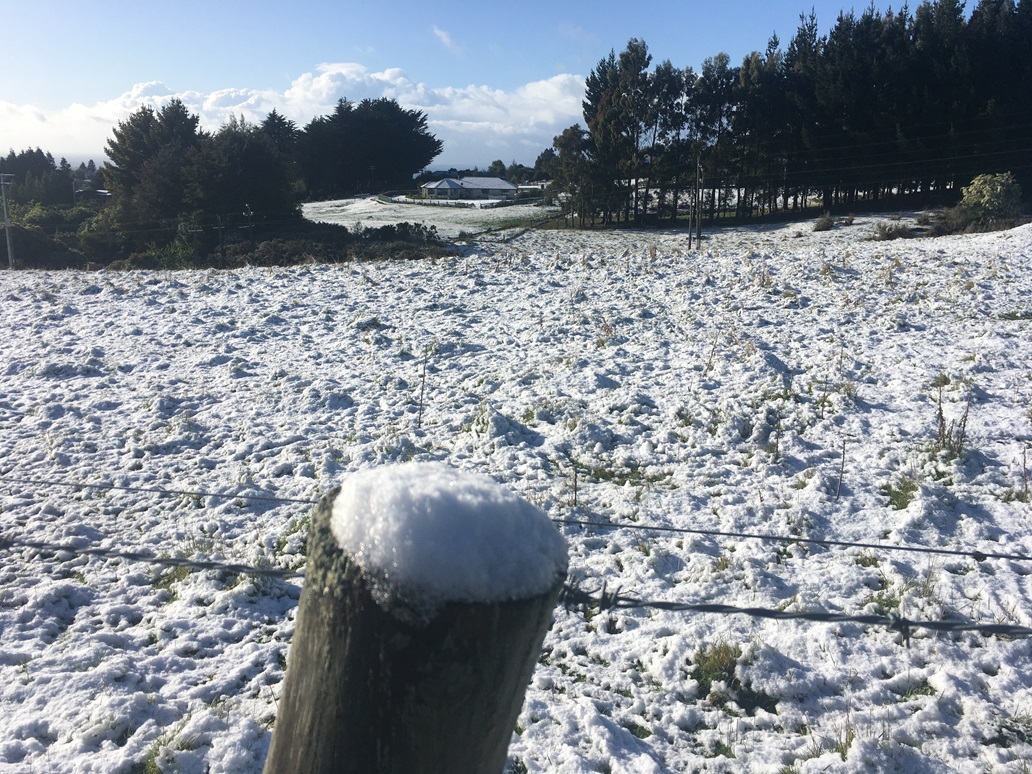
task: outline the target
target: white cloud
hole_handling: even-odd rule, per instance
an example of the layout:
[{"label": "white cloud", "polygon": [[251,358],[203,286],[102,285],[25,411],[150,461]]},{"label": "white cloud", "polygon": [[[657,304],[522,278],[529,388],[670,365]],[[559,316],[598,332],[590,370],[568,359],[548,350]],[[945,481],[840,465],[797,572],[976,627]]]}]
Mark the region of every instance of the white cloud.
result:
[{"label": "white cloud", "polygon": [[454,41],[449,33],[441,29],[434,24],[432,28],[433,33],[446,48],[454,53],[459,53],[461,49]]},{"label": "white cloud", "polygon": [[558,32],[564,37],[578,44],[594,47],[598,47],[598,40],[596,36],[588,32],[583,28],[577,25],[565,23],[558,26]]},{"label": "white cloud", "polygon": [[511,92],[482,85],[434,88],[412,80],[399,68],[372,71],[358,63],[327,63],[297,77],[284,92],[230,87],[208,93],[177,91],[159,82],[140,83],[110,100],[90,105],[76,104],[54,111],[0,101],[0,124],[5,128],[4,139],[14,151],[39,147],[59,157],[102,160],[104,147],[116,125],[142,106],[160,107],[177,96],[190,111],[200,116],[202,128],[215,130],[233,114],[259,123],[273,108],[302,126],[316,116],[328,114],[342,97],[354,102],[383,97],[394,99],[405,108],[422,110],[427,116],[429,128],[445,145],[435,167],[485,165],[495,158],[532,163],[537,154],[552,143],[552,138],[568,126],[581,120],[583,77],[565,74],[525,84]]}]

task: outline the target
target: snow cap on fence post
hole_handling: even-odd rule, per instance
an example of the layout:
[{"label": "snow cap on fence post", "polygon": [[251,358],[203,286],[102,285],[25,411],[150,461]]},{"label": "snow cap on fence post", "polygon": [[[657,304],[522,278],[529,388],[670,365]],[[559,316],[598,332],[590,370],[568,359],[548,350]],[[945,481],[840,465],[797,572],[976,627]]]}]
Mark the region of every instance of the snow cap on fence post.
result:
[{"label": "snow cap on fence post", "polygon": [[316,506],[310,529],[306,575],[282,698],[265,771],[497,772],[503,768],[512,731],[567,571],[566,542],[545,514],[489,478],[458,471],[438,463],[411,463],[379,468],[350,476]]},{"label": "snow cap on fence post", "polygon": [[442,464],[418,463],[378,468],[345,481],[334,503],[331,528],[341,547],[376,582],[372,590],[380,605],[396,608],[400,605],[426,619],[440,605],[447,602],[492,603],[531,597],[547,592],[567,571],[567,551],[565,542],[553,523],[540,510],[485,476],[463,473]]}]

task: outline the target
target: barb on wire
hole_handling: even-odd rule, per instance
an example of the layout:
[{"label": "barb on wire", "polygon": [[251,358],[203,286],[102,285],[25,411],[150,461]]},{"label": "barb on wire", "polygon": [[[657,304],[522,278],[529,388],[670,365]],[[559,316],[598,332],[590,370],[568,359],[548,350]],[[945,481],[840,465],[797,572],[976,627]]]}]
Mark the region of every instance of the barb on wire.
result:
[{"label": "barb on wire", "polygon": [[641,524],[625,524],[605,523],[571,519],[553,519],[557,524],[607,530],[620,529],[653,532],[696,535],[723,538],[753,539],[770,542],[799,543],[829,547],[861,548],[871,550],[905,552],[965,557],[980,562],[990,559],[1002,559],[1016,561],[1032,561],[1032,556],[1024,554],[1016,554],[957,549],[950,549],[921,546],[857,542],[829,539],[821,539],[758,533],[713,530],[696,528],[686,528]]},{"label": "barb on wire", "polygon": [[971,631],[983,634],[1010,637],[1032,637],[1032,628],[1007,624],[983,624],[959,621],[916,621],[896,615],[849,614],[825,612],[795,612],[755,607],[741,607],[721,604],[703,603],[687,603],[668,601],[649,601],[623,595],[616,592],[607,594],[604,583],[600,592],[588,593],[567,583],[560,596],[560,601],[568,608],[593,608],[599,610],[648,608],[672,612],[686,612],[731,615],[738,614],[758,618],[777,620],[797,620],[821,623],[852,623],[868,626],[881,626],[901,634],[905,644],[909,644],[910,636],[915,628],[947,633]]},{"label": "barb on wire", "polygon": [[37,486],[52,486],[77,489],[86,489],[111,490],[167,496],[184,496],[227,499],[242,499],[256,501],[266,501],[297,504],[315,505],[317,501],[305,499],[289,498],[267,495],[256,495],[241,493],[220,493],[127,486],[111,484],[93,484],[70,482],[15,478],[0,476],[0,482],[23,484]]},{"label": "barb on wire", "polygon": [[212,570],[238,574],[287,579],[304,577],[304,571],[258,567],[236,563],[229,563],[172,557],[161,557],[149,553],[88,546],[77,546],[0,536],[0,551],[16,548],[27,548],[57,554],[67,554],[73,556],[91,556],[100,558],[117,559],[167,567],[183,567],[194,570]]}]

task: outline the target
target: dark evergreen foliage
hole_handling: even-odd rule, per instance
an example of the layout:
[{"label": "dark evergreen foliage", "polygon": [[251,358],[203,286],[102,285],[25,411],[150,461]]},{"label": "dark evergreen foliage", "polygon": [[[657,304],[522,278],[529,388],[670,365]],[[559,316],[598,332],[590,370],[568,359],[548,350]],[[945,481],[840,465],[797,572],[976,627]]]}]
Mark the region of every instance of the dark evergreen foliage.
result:
[{"label": "dark evergreen foliage", "polygon": [[297,140],[297,158],[310,197],[319,198],[350,195],[360,192],[375,192],[396,188],[411,189],[414,175],[431,163],[439,154],[444,146],[428,130],[426,116],[420,111],[402,109],[395,100],[383,98],[375,100],[367,99],[356,105],[344,99],[340,100],[331,114],[313,119],[303,130]]},{"label": "dark evergreen foliage", "polygon": [[692,188],[698,163],[704,176],[704,209],[709,215],[732,214],[745,217],[815,205],[829,208],[909,195],[921,196],[925,203],[956,202],[963,187],[979,174],[1011,172],[1024,191],[1032,191],[1032,0],[980,0],[967,20],[962,0],[923,0],[915,10],[842,12],[827,37],[819,35],[815,13],[801,15],[799,27],[784,51],[776,36],[736,67],[723,52],[705,60],[698,75],[663,62],[650,71],[651,57],[644,42],[633,38],[622,53],[609,52],[586,77],[584,108],[586,131],[574,126],[554,139],[561,172],[553,175],[565,202],[585,220],[643,219],[645,212],[676,215],[685,191]]},{"label": "dark evergreen foliage", "polygon": [[23,204],[36,203],[46,206],[72,204],[74,197],[73,172],[67,161],[63,157],[58,165],[52,155],[37,148],[16,153],[12,149],[6,157],[0,157],[0,173],[15,175],[13,184],[7,193],[9,201]]},{"label": "dark evergreen foliage", "polygon": [[[115,127],[105,149],[110,161],[99,171],[91,160],[74,171],[64,158],[58,163],[38,148],[0,158],[0,171],[16,176],[9,198],[26,206],[21,220],[45,227],[49,236],[68,239],[68,231],[76,231],[75,242],[102,266],[118,260],[128,266],[186,266],[215,252],[224,264],[265,234],[281,239],[300,230],[300,196],[333,196],[413,185],[412,176],[439,154],[443,146],[428,130],[425,114],[401,108],[393,99],[365,100],[357,105],[341,99],[331,115],[316,118],[303,130],[274,110],[258,126],[233,116],[214,134],[199,130],[199,118],[176,98],[158,110],[145,105]],[[406,245],[417,240],[407,232],[363,238],[363,242],[386,239]],[[80,203],[73,217],[63,217],[53,205],[72,205],[78,192]],[[96,189],[110,189],[110,204]]]}]

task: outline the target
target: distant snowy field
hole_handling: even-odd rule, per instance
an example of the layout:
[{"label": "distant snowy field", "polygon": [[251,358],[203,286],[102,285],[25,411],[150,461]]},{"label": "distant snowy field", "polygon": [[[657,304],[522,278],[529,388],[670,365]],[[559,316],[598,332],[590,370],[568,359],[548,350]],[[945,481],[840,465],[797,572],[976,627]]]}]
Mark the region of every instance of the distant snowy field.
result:
[{"label": "distant snowy field", "polygon": [[440,236],[447,239],[453,239],[464,233],[473,234],[489,231],[516,219],[540,219],[550,212],[558,212],[533,205],[525,204],[480,208],[445,205],[397,204],[384,204],[373,198],[356,198],[304,204],[304,215],[311,220],[341,224],[349,228],[373,228],[405,221],[435,226]]},{"label": "distant snowy field", "polygon": [[[300,569],[308,505],[249,496],[314,500],[352,472],[400,460],[435,460],[491,476],[557,518],[1032,555],[1027,493],[1032,441],[1032,226],[998,234],[889,242],[871,241],[880,218],[858,218],[853,225],[815,234],[808,223],[723,231],[689,253],[682,233],[533,231],[468,243],[461,257],[433,261],[186,272],[83,273],[1,272],[0,533],[8,538]],[[512,770],[539,772],[865,772],[1024,771],[1032,757],[1032,640],[917,631],[907,647],[898,633],[858,626],[641,610],[558,610],[510,747]],[[258,772],[274,725],[301,583],[14,547],[0,552],[0,772],[51,772]],[[567,528],[571,579],[587,591],[606,587],[647,600],[1032,625],[1032,563],[650,532]],[[443,235],[479,227],[452,221],[472,211],[417,216],[370,202],[321,204],[345,225],[395,220],[437,222]],[[940,384],[944,420],[958,428],[970,395],[963,450],[956,460],[935,451]],[[733,653],[733,678],[703,680],[696,664],[719,646]],[[179,495],[61,487],[60,482],[175,490]]]}]

